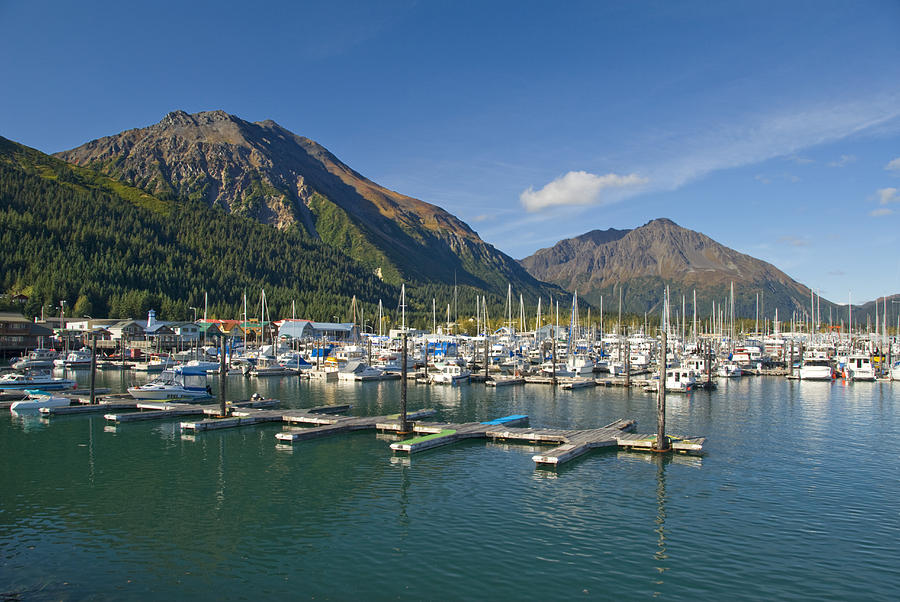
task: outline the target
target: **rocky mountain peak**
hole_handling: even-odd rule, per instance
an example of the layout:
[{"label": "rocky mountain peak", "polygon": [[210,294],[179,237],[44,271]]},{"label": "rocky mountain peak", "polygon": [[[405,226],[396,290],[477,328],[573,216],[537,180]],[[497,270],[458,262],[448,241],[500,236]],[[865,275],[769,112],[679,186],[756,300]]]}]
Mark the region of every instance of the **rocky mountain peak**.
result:
[{"label": "rocky mountain peak", "polygon": [[345,252],[395,282],[411,277],[424,281],[457,282],[505,290],[508,281],[532,292],[544,288],[511,258],[483,242],[468,225],[439,207],[385,188],[357,173],[318,143],[294,134],[271,119],[253,123],[219,110],[193,113],[175,110],[154,125],[109,136],[56,155],[79,166],[90,167],[164,199],[198,201],[283,229],[297,227]]},{"label": "rocky mountain peak", "polygon": [[699,298],[719,300],[733,281],[742,293],[747,304],[758,290],[785,310],[802,305],[802,299],[808,298],[808,290],[772,265],[724,246],[703,234],[680,226],[670,219],[660,217],[632,230],[594,230],[578,237],[561,241],[552,247],[538,251],[520,262],[534,277],[556,284],[567,290],[577,290],[588,302],[596,303],[602,293],[617,296],[620,288],[632,291],[632,300],[624,303],[634,311],[647,311],[657,303],[666,285],[688,296],[696,289]]}]

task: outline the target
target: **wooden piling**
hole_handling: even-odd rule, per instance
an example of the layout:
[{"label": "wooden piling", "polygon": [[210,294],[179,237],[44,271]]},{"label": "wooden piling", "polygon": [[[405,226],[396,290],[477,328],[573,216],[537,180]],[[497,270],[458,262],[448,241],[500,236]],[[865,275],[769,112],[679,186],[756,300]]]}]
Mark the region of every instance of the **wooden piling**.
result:
[{"label": "wooden piling", "polygon": [[631,373],[630,350],[630,341],[628,335],[628,328],[626,325],[624,328],[625,340],[625,355],[624,359],[625,373],[625,386],[630,388],[631,384]]},{"label": "wooden piling", "polygon": [[91,352],[92,354],[91,359],[90,390],[90,402],[92,405],[96,403],[95,389],[96,377],[96,338],[97,334],[95,330],[92,330],[91,337]]},{"label": "wooden piling", "polygon": [[220,358],[219,375],[219,397],[220,413],[221,417],[226,415],[226,396],[225,392],[226,384],[226,361],[225,357],[226,353],[226,342],[224,334],[220,338],[220,349],[219,354]]},{"label": "wooden piling", "polygon": [[405,331],[402,335],[401,370],[401,386],[400,409],[400,431],[405,434],[410,432],[407,416],[407,378],[408,336]]},{"label": "wooden piling", "polygon": [[669,441],[665,434],[666,406],[666,373],[667,341],[667,326],[662,329],[660,357],[659,364],[659,382],[657,400],[657,434],[656,443],[653,449],[656,452],[667,452],[671,450]]}]

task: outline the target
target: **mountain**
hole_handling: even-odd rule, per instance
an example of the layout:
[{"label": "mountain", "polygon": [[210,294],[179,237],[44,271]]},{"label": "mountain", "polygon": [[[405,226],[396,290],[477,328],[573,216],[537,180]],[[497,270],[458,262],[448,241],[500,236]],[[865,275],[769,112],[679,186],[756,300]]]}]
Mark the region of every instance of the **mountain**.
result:
[{"label": "mountain", "polygon": [[516,261],[485,242],[465,223],[437,206],[385,189],[354,171],[318,143],[292,133],[271,120],[252,123],[218,110],[191,114],[176,110],[154,125],[95,140],[56,156],[74,164],[91,168],[165,200],[196,201],[285,230],[297,230],[345,252],[391,284],[410,281],[466,284],[504,294],[508,283],[530,296],[551,290],[523,270]]},{"label": "mountain", "polygon": [[[780,319],[790,320],[793,311],[809,310],[810,290],[770,264],[724,246],[705,235],[679,226],[669,219],[657,219],[632,230],[595,230],[574,238],[561,241],[552,247],[540,250],[519,262],[536,278],[556,284],[569,291],[576,291],[589,302],[598,305],[602,294],[607,312],[617,307],[621,290],[624,310],[637,313],[658,309],[664,288],[669,285],[673,302],[680,307],[682,295],[686,296],[689,309],[696,290],[699,315],[708,315],[713,301],[723,304],[733,281],[735,292],[735,311],[737,316],[754,317],[756,308],[756,295],[760,292],[762,311],[771,318],[777,306]],[[822,299],[823,316],[832,304]]]},{"label": "mountain", "polygon": [[186,319],[193,316],[191,308],[203,308],[205,291],[209,293],[210,311],[219,317],[240,316],[243,293],[248,293],[251,316],[258,315],[260,289],[265,289],[273,317],[290,316],[294,301],[299,316],[328,320],[335,314],[345,316],[354,295],[369,302],[367,312],[371,317],[380,298],[390,308],[399,295],[399,288],[384,282],[343,253],[295,231],[283,231],[191,201],[179,203],[158,198],[88,169],[80,168],[0,137],[0,246],[0,284],[3,292],[25,292],[30,298],[25,312],[39,315],[45,307],[53,312],[64,299],[71,314],[139,318],[153,307],[163,319]]}]

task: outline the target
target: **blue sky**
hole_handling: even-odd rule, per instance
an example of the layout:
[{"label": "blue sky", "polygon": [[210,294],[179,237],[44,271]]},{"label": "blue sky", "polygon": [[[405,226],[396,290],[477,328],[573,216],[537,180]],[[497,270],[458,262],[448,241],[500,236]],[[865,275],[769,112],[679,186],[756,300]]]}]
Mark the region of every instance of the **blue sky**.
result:
[{"label": "blue sky", "polygon": [[632,228],[662,216],[771,263],[835,301],[865,301],[900,289],[900,2],[466,2],[91,2],[0,1],[0,83],[0,135],[51,153],[101,136],[157,122],[169,111],[222,109],[248,120],[273,119],[294,132],[317,140],[358,171],[382,185],[439,205],[467,221],[484,239],[516,258],[595,228]]}]

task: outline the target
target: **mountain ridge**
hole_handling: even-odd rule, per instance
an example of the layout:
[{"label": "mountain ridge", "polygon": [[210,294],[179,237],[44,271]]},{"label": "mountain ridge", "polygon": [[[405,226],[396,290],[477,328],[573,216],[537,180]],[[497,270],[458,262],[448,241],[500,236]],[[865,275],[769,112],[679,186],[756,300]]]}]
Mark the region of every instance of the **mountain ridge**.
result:
[{"label": "mountain ridge", "polygon": [[219,110],[192,114],[174,110],[156,124],[100,138],[54,155],[78,166],[89,167],[162,198],[198,200],[282,229],[296,228],[344,251],[393,284],[410,279],[451,284],[458,282],[501,292],[508,283],[532,296],[554,290],[531,276],[515,260],[483,241],[469,225],[436,205],[389,190],[362,176],[317,142],[290,132],[271,119],[253,123]]},{"label": "mountain ridge", "polygon": [[658,218],[631,230],[594,230],[583,235],[564,240],[522,259],[520,263],[536,278],[545,279],[570,291],[577,290],[580,295],[596,305],[601,295],[608,295],[616,304],[621,289],[625,308],[630,311],[641,312],[657,309],[664,287],[669,286],[675,298],[685,294],[689,299],[696,290],[700,307],[709,307],[712,301],[722,302],[733,281],[736,288],[736,311],[742,315],[754,315],[756,292],[761,293],[766,308],[779,307],[782,320],[794,310],[802,312],[808,305],[810,290],[771,264],[729,248],[698,232],[684,228],[667,218]]}]

